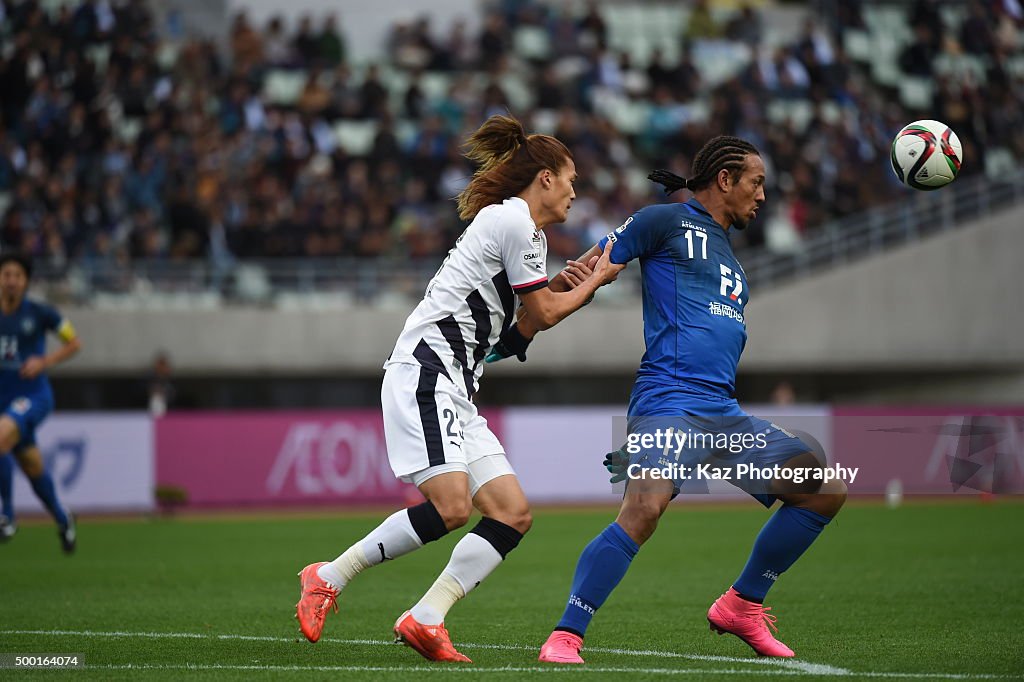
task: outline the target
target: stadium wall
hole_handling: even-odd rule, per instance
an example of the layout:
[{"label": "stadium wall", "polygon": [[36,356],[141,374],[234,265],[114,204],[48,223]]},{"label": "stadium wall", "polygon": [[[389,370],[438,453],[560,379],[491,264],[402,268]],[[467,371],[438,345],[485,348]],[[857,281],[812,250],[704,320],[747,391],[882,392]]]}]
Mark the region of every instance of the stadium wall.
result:
[{"label": "stadium wall", "polygon": [[1020,255],[1024,252],[1024,206],[979,219],[975,224],[784,286],[759,295],[755,289],[747,314],[750,337],[741,369],[893,369],[994,367],[1020,370],[1024,365],[1024,316],[1016,299]]}]

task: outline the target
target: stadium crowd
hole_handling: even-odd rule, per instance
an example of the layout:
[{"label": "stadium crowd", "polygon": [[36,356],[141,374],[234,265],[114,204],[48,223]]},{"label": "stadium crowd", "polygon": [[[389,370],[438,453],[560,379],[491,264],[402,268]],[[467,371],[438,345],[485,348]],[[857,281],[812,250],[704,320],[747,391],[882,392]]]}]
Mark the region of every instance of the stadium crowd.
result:
[{"label": "stadium crowd", "polygon": [[[644,66],[610,48],[602,6],[506,0],[491,6],[475,36],[461,23],[437,32],[427,18],[393,26],[382,64],[353,64],[346,53],[344,17],[302,18],[291,31],[279,17],[257,28],[244,12],[234,16],[227,44],[176,34],[169,20],[154,15],[143,0],[82,0],[47,12],[37,0],[0,0],[0,238],[3,248],[20,248],[57,267],[72,262],[125,264],[135,259],[208,259],[219,264],[249,258],[342,256],[437,259],[461,230],[453,201],[473,170],[458,153],[461,136],[490,114],[510,109],[530,127],[543,118],[576,155],[578,198],[568,224],[549,230],[550,251],[558,257],[575,256],[655,195],[655,187],[629,181],[658,166],[686,175],[692,153],[712,134],[727,133],[747,137],[761,148],[770,167],[769,214],[742,237],[750,245],[764,242],[764,223],[781,219],[798,235],[897,195],[899,189],[885,167],[893,134],[908,121],[922,117],[941,119],[954,127],[964,144],[964,174],[982,172],[982,154],[992,140],[1024,158],[1024,129],[1019,124],[1024,88],[1007,61],[1020,52],[1021,7],[1017,0],[972,1],[960,27],[944,24],[938,1],[918,0],[906,8],[915,37],[898,59],[904,73],[936,79],[934,102],[924,110],[908,110],[844,49],[843,32],[864,27],[860,1],[825,3],[790,45],[768,47],[760,11],[748,7],[722,23],[704,0],[696,1],[680,39],[679,61],[655,51]],[[721,82],[708,82],[693,58],[693,46],[710,39],[748,45],[754,57],[745,68]],[[650,104],[639,131],[622,131],[598,106],[607,94]],[[367,154],[350,154],[339,141],[335,125],[345,121],[374,121],[378,125]],[[814,111],[805,128],[768,121],[765,101],[809,101]],[[279,104],[267,96],[267,79],[281,69],[303,74],[305,83],[293,104]],[[937,55],[983,58],[987,72],[934,73]],[[530,87],[531,109],[515,110],[502,84],[507,74],[518,74]],[[523,54],[518,36],[532,31],[549,36],[550,51]],[[451,79],[447,92],[430,94],[420,83],[425,74],[441,72]],[[689,117],[694,101],[704,102],[710,116]],[[839,120],[822,114],[826,103],[843,112]],[[393,92],[393,72],[404,74],[402,91]]]}]

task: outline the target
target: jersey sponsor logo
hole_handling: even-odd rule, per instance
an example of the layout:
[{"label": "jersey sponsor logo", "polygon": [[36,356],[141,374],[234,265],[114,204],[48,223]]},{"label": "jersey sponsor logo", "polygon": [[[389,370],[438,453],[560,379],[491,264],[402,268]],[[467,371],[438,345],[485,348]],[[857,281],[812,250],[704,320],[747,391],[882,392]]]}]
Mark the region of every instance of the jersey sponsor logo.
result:
[{"label": "jersey sponsor logo", "polygon": [[713,315],[727,317],[735,320],[744,325],[744,317],[742,313],[728,304],[715,301],[710,301],[708,304],[708,310]]},{"label": "jersey sponsor logo", "polygon": [[538,271],[545,272],[545,267],[542,255],[539,251],[526,251],[521,254],[522,262],[526,265]]},{"label": "jersey sponsor logo", "polygon": [[12,402],[10,406],[11,411],[18,415],[24,415],[32,408],[32,401],[26,397],[19,397]]},{"label": "jersey sponsor logo", "polygon": [[633,217],[631,216],[620,226],[611,233],[607,234],[607,239],[613,244],[617,242],[617,234],[620,234],[627,229],[627,228],[633,220]]},{"label": "jersey sponsor logo", "polygon": [[[744,288],[743,281],[738,272],[734,272],[731,268],[723,264],[720,264],[720,271],[721,275],[720,286],[720,295],[725,296],[741,305],[743,302],[741,296]],[[730,286],[732,289],[731,293],[729,290]]]}]

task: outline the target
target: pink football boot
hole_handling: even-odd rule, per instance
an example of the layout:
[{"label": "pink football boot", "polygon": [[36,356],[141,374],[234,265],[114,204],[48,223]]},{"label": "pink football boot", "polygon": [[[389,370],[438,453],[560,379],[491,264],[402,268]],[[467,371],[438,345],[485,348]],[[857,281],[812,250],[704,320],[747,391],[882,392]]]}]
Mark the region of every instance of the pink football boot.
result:
[{"label": "pink football boot", "polygon": [[713,603],[708,612],[707,618],[712,630],[722,634],[727,632],[735,635],[749,645],[758,655],[773,657],[794,657],[795,653],[771,634],[778,631],[775,625],[776,617],[768,613],[769,607],[742,599],[734,588],[730,589]]}]

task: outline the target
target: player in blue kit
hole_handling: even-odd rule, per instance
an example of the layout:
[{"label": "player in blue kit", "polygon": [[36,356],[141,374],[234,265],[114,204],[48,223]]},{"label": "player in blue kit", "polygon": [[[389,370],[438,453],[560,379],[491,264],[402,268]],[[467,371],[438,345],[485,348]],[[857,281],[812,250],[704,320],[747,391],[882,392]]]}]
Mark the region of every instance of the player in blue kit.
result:
[{"label": "player in blue kit", "polygon": [[[822,466],[806,444],[767,421],[744,414],[733,397],[736,368],[747,337],[743,312],[749,296],[745,275],[730,244],[730,228],[745,229],[764,201],[765,166],[755,146],[737,137],[721,136],[710,140],[693,159],[693,177],[687,180],[661,170],[650,175],[670,192],[688,187],[695,196],[685,203],[653,205],[640,210],[578,260],[586,264],[611,240],[613,263],[640,259],[646,349],[628,407],[628,442],[638,446],[612,454],[606,464],[621,476],[628,464],[630,476],[618,517],[581,552],[564,616],[540,651],[541,662],[584,663],[579,654],[589,622],[624,575],[641,545],[650,538],[672,497],[694,486],[694,478],[682,475],[679,466],[694,468],[702,462],[733,476],[732,481],[769,508],[778,499],[782,504],[759,533],[748,561],[733,585],[710,608],[707,617],[713,631],[736,634],[762,656],[791,657],[795,653],[772,635],[775,618],[762,603],[775,580],[805,552],[843,505],[847,489],[841,480],[808,480],[797,486],[783,481],[736,480],[738,465],[813,470]],[[489,360],[516,355],[522,360],[534,330],[527,314],[502,339]],[[711,435],[726,441],[686,440],[680,449],[663,438],[655,447],[641,445],[644,434],[653,437],[660,432],[663,437]],[[645,475],[658,468],[673,472],[667,481]]]},{"label": "player in blue kit", "polygon": [[[78,352],[81,345],[71,324],[52,307],[25,298],[31,271],[31,260],[17,254],[5,254],[0,257],[0,410],[4,410],[0,418],[0,495],[3,505],[0,521],[0,540],[8,540],[16,531],[11,495],[12,453],[29,480],[34,491],[58,524],[61,544],[65,552],[72,553],[76,545],[76,532],[73,518],[59,502],[51,475],[45,470],[41,454],[35,439],[36,430],[53,409],[53,394],[45,372]],[[62,342],[60,347],[47,355],[45,351],[46,332],[55,332]]]}]

